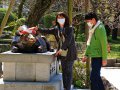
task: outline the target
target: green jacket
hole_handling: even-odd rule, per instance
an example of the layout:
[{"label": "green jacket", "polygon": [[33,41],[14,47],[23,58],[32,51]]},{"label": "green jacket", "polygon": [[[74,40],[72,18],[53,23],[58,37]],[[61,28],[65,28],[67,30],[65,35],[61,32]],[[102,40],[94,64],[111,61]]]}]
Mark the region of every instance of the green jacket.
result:
[{"label": "green jacket", "polygon": [[102,57],[103,60],[106,60],[107,58],[107,40],[106,31],[104,25],[101,23],[96,29],[93,34],[93,35],[91,39],[90,45],[88,46],[87,47],[85,52],[85,56],[92,57],[92,58],[95,57]]}]

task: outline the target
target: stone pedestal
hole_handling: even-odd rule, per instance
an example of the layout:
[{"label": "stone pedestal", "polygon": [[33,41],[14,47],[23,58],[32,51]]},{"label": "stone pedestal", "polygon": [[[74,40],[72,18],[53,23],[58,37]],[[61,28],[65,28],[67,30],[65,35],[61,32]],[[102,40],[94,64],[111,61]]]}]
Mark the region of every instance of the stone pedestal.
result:
[{"label": "stone pedestal", "polygon": [[14,81],[9,81],[11,82],[0,80],[0,90],[63,90],[62,87],[62,78],[61,74],[57,74],[59,75],[55,75],[53,79],[52,77],[51,80],[47,82],[41,82],[43,81],[39,82],[20,82],[16,81],[18,82]]},{"label": "stone pedestal", "polygon": [[[2,81],[0,85],[0,90],[61,90],[62,88],[62,82],[61,75],[57,75],[57,61],[55,57],[54,56],[55,52],[39,53],[26,54],[18,53],[13,53],[9,51],[0,54],[0,61],[3,62],[3,74],[4,76],[3,81],[4,81],[2,85]],[[5,87],[3,88],[5,89],[1,89],[1,88]]]}]

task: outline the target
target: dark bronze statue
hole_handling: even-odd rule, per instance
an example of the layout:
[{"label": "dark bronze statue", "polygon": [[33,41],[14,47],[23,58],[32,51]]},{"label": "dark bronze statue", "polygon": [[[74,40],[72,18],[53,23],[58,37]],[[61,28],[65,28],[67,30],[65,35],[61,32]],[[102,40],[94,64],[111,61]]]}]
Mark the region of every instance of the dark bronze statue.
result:
[{"label": "dark bronze statue", "polygon": [[27,28],[27,26],[23,25],[24,26],[20,26],[16,32],[15,36],[13,37],[12,44],[12,52],[17,53],[17,52],[24,53],[43,53],[51,50],[50,47],[50,45],[46,38],[41,36],[37,30],[31,28]]}]

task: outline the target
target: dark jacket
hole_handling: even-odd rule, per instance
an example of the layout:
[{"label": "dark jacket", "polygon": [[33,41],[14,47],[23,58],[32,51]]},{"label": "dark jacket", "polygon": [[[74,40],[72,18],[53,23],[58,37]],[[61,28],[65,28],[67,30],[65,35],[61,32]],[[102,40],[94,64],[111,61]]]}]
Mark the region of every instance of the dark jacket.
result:
[{"label": "dark jacket", "polygon": [[58,51],[60,49],[64,50],[68,50],[66,58],[66,60],[76,60],[77,58],[77,52],[75,42],[73,30],[73,27],[65,27],[62,31],[63,37],[64,35],[65,40],[62,44],[62,46],[60,46],[60,36],[59,38],[60,31],[58,27],[54,27],[56,28],[44,29],[46,28],[37,29],[41,32],[39,33],[53,34],[55,37],[58,44]]}]

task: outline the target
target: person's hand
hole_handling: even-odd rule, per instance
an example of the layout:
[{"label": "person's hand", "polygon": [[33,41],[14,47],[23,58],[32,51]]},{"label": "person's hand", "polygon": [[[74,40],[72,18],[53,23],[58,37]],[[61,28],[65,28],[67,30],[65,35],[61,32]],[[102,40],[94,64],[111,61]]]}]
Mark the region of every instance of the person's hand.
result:
[{"label": "person's hand", "polygon": [[24,35],[30,33],[24,30],[22,30],[18,33],[21,35]]},{"label": "person's hand", "polygon": [[82,61],[82,62],[86,62],[87,60],[87,56],[83,56]]},{"label": "person's hand", "polygon": [[37,31],[38,29],[37,25],[36,27],[31,27],[28,29],[33,30]]},{"label": "person's hand", "polygon": [[57,51],[55,55],[56,56],[61,55],[62,51],[62,49],[61,49]]},{"label": "person's hand", "polygon": [[107,60],[103,60],[102,62],[102,66],[106,66],[107,64]]}]

